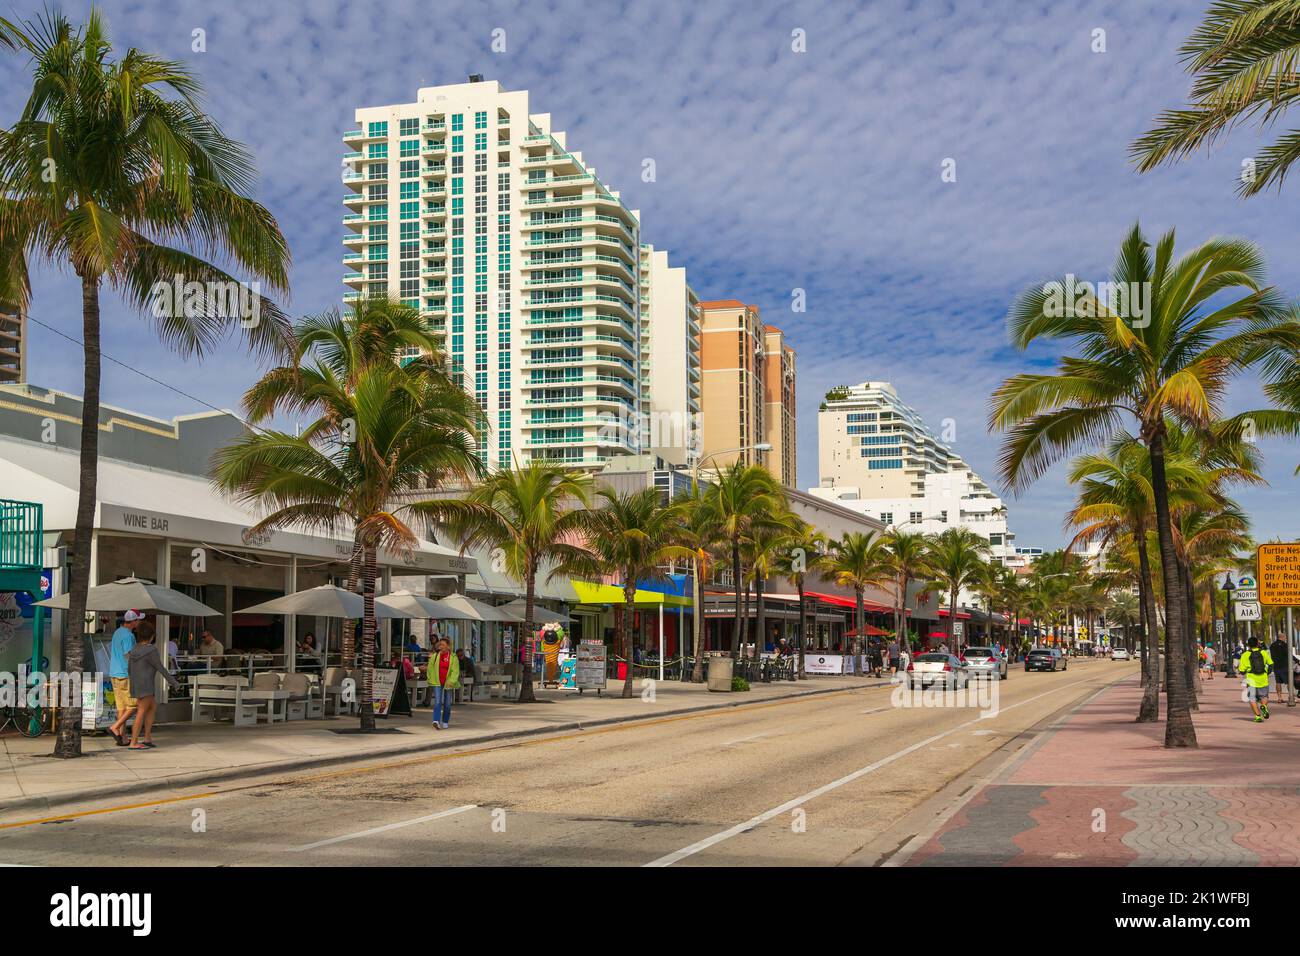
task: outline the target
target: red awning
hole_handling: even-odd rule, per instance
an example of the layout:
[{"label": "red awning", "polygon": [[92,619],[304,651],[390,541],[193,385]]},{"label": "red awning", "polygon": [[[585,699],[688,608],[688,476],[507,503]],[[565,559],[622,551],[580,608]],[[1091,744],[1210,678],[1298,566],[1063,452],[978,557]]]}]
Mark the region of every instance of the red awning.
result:
[{"label": "red awning", "polygon": [[[806,591],[806,596],[810,598],[816,598],[826,603],[847,608],[856,609],[856,603],[854,599],[820,592]],[[893,613],[894,608],[876,602],[864,599],[863,604],[864,610],[879,613]]]},{"label": "red awning", "polygon": [[[968,612],[964,612],[959,610],[956,617],[960,620],[964,619],[968,620],[972,617]],[[946,617],[950,615],[948,609],[939,609],[938,613],[940,617]]]}]

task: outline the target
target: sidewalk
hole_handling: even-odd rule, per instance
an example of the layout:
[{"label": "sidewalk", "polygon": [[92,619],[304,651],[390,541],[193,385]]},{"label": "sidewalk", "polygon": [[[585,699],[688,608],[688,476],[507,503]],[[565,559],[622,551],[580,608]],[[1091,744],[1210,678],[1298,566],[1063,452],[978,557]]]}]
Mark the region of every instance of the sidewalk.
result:
[{"label": "sidewalk", "polygon": [[1300,710],[1273,699],[1271,720],[1256,725],[1241,697],[1240,681],[1220,676],[1201,686],[1200,710],[1193,715],[1200,749],[1167,750],[1163,747],[1164,723],[1134,723],[1141,694],[1136,677],[1110,687],[1065,718],[1004,767],[903,864],[911,866],[1000,866],[1295,865],[1300,862]]},{"label": "sidewalk", "polygon": [[667,681],[655,685],[655,700],[643,700],[639,694],[625,701],[618,697],[623,682],[611,680],[604,696],[538,688],[539,703],[526,705],[497,700],[455,705],[449,731],[433,730],[428,708],[416,709],[413,716],[379,719],[376,726],[398,732],[369,735],[334,733],[359,726],[355,716],[238,728],[219,722],[159,724],[155,733],[157,750],[134,751],[118,746],[108,735],[83,737],[83,758],[71,760],[52,759],[53,738],[48,735],[31,740],[9,732],[0,738],[0,811],[55,805],[165,787],[176,787],[500,740],[506,738],[588,728],[881,685],[888,681],[857,677],[812,677],[797,683],[755,684],[748,693],[709,693],[704,685]]}]

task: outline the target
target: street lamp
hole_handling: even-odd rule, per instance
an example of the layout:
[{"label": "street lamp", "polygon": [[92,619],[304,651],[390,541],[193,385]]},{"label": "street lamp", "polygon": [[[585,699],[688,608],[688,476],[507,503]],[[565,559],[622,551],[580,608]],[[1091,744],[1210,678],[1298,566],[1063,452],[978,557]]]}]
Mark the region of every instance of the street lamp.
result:
[{"label": "street lamp", "polygon": [[1235,646],[1236,641],[1235,632],[1235,618],[1232,600],[1232,592],[1238,588],[1233,582],[1229,571],[1225,571],[1225,577],[1220,589],[1225,592],[1225,647],[1221,650],[1225,650],[1229,642]]}]

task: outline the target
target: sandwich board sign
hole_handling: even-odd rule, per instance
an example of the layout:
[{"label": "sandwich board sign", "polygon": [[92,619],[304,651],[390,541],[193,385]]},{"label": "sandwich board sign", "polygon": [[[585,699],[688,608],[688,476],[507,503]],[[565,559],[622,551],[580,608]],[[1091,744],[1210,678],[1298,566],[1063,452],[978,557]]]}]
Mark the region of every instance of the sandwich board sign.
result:
[{"label": "sandwich board sign", "polygon": [[1286,543],[1259,544],[1257,554],[1258,588],[1260,603],[1267,606],[1300,606],[1300,542]]}]

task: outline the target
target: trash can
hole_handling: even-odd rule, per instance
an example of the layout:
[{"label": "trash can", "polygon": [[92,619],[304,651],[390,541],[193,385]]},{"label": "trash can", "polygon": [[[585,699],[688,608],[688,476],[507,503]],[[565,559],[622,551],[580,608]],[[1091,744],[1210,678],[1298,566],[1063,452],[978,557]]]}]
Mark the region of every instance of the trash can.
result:
[{"label": "trash can", "polygon": [[708,691],[730,692],[732,688],[733,660],[727,652],[714,652],[709,655],[708,666],[707,685]]}]

